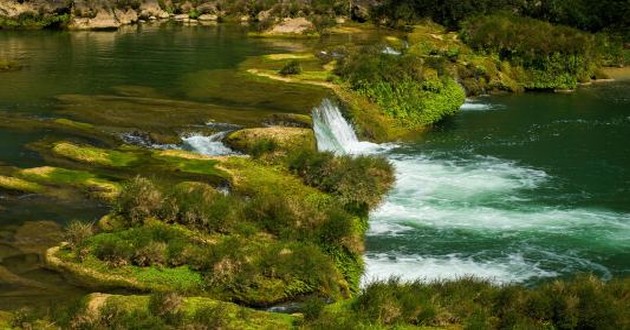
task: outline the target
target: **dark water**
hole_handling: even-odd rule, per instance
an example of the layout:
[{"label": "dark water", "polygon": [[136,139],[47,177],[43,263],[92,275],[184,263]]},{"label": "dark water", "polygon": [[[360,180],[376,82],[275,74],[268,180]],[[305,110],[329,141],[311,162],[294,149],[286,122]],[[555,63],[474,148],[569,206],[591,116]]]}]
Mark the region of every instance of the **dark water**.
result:
[{"label": "dark water", "polygon": [[467,275],[488,277],[498,282],[518,282],[531,283],[545,278],[569,276],[579,272],[594,273],[605,278],[628,275],[630,271],[630,142],[630,82],[620,82],[583,88],[573,95],[531,94],[482,98],[464,105],[460,114],[443,124],[420,141],[402,146],[388,154],[398,169],[398,184],[385,205],[373,214],[372,225],[367,244],[368,279],[396,274],[404,278],[451,278]]}]

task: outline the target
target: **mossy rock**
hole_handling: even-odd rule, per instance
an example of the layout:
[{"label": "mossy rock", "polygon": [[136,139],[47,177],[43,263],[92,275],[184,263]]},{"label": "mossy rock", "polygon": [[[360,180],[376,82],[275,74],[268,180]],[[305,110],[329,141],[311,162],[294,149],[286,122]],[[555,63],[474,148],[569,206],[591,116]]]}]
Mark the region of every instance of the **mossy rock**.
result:
[{"label": "mossy rock", "polygon": [[312,128],[312,119],[309,115],[288,113],[275,113],[265,119],[264,123],[271,126],[295,127],[302,128]]},{"label": "mossy rock", "polygon": [[284,127],[274,126],[276,127],[243,129],[231,133],[226,137],[225,143],[233,149],[250,154],[260,152],[256,149],[264,148],[263,144],[272,144],[266,147],[270,149],[265,151],[277,151],[286,152],[303,149],[316,150],[316,141],[312,130],[306,128]]},{"label": "mossy rock", "polygon": [[68,158],[77,161],[97,165],[116,167],[123,167],[128,166],[138,161],[138,157],[132,153],[126,153],[114,150],[108,150],[89,146],[79,145],[68,142],[59,142],[54,144],[52,150],[54,154]]},{"label": "mossy rock", "polygon": [[44,191],[44,187],[36,183],[14,177],[0,175],[0,188],[10,190],[23,192],[30,193],[38,193]]},{"label": "mossy rock", "polygon": [[[183,325],[191,325],[200,322],[200,314],[211,313],[206,318],[219,317],[215,322],[223,329],[292,329],[297,317],[290,315],[261,311],[239,306],[235,304],[202,297],[180,297],[178,303],[173,303],[169,306],[183,318],[181,321]],[[163,311],[155,311],[151,303],[152,298],[148,296],[134,295],[114,295],[95,293],[88,295],[85,299],[85,309],[79,312],[86,316],[82,319],[97,319],[100,314],[113,307],[119,309],[124,313],[145,315]],[[160,317],[158,314],[153,316]]]},{"label": "mossy rock", "polygon": [[152,153],[154,158],[167,164],[167,168],[174,168],[179,171],[186,173],[203,175],[215,178],[217,182],[222,182],[230,177],[221,169],[217,166],[219,162],[217,158],[186,151],[178,150],[164,150]]},{"label": "mossy rock", "polygon": [[47,185],[66,186],[70,186],[87,189],[91,193],[95,194],[98,197],[110,200],[117,196],[120,191],[120,186],[116,183],[109,181],[89,172],[48,166],[31,168],[18,171],[16,175],[23,179]]}]

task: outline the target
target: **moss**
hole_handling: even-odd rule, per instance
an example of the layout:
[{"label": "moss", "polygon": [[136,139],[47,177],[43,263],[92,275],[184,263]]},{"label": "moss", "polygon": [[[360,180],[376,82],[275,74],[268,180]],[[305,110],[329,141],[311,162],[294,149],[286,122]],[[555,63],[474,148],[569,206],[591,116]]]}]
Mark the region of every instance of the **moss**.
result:
[{"label": "moss", "polygon": [[265,124],[273,126],[295,127],[304,128],[312,128],[312,118],[308,115],[288,113],[275,113],[265,119]]},{"label": "moss", "polygon": [[194,174],[200,174],[210,176],[219,179],[223,179],[227,178],[227,174],[216,166],[220,163],[215,159],[208,156],[200,155],[195,153],[178,150],[167,150],[163,151],[159,151],[154,153],[153,157],[168,164],[169,167],[174,167],[183,172]]},{"label": "moss", "polygon": [[27,180],[49,185],[68,185],[88,189],[90,193],[93,193],[97,196],[106,199],[112,199],[120,192],[120,186],[113,182],[101,178],[89,172],[47,166],[34,168],[19,170],[17,176]]},{"label": "moss", "polygon": [[[294,316],[255,310],[230,303],[202,297],[183,297],[180,303],[174,306],[175,310],[171,312],[171,316],[179,315],[182,319],[178,322],[185,325],[205,327],[210,325],[203,322],[202,314],[209,314],[208,318],[217,317],[221,318],[214,321],[221,324],[222,329],[291,329],[296,319]],[[161,315],[152,310],[151,303],[152,297],[139,295],[116,295],[92,294],[86,297],[86,307],[78,311],[79,315],[75,315],[75,319],[80,319],[76,316],[83,315],[83,319],[97,319],[96,316],[108,313],[110,308],[114,306],[124,314],[130,314],[143,315],[148,313],[155,317],[167,318],[169,314]]]},{"label": "moss", "polygon": [[64,118],[59,118],[52,121],[54,122],[54,123],[71,128],[76,129],[90,131],[94,129],[94,125],[87,123],[79,122]]},{"label": "moss", "polygon": [[234,149],[250,154],[264,141],[272,141],[275,145],[272,151],[279,151],[286,152],[303,149],[312,150],[316,150],[316,141],[312,130],[304,128],[280,127],[269,127],[267,128],[256,128],[239,130],[231,133],[225,138],[225,143]]},{"label": "moss", "polygon": [[[202,278],[200,274],[191,270],[188,266],[169,268],[125,266],[121,267],[113,267],[109,264],[92,256],[88,256],[79,263],[75,262],[73,253],[56,246],[47,250],[45,260],[48,267],[64,273],[85,286],[96,289],[113,288],[125,288],[146,291],[159,291],[176,290],[180,292],[194,292],[199,293],[203,284]],[[102,235],[91,239],[102,239]]]},{"label": "moss", "polygon": [[41,192],[46,188],[36,183],[24,180],[19,178],[4,176],[0,175],[0,188],[19,191],[24,192],[36,193]]},{"label": "moss", "polygon": [[115,167],[123,167],[128,166],[139,160],[138,157],[131,153],[125,153],[113,150],[107,150],[89,146],[83,146],[67,142],[58,142],[60,143],[55,143],[52,150],[56,154],[76,161],[99,165]]}]

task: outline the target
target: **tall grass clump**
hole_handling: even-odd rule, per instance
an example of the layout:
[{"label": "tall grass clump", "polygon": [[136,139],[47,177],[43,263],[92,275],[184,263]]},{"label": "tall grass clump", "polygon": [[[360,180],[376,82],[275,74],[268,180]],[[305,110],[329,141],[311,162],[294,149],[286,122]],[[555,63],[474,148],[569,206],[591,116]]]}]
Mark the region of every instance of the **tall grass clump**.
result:
[{"label": "tall grass clump", "polygon": [[132,226],[141,225],[146,219],[157,216],[161,208],[164,198],[160,189],[149,179],[138,176],[125,184],[113,207],[116,213],[126,220],[127,225]]},{"label": "tall grass clump", "polygon": [[322,153],[306,150],[301,150],[289,156],[288,165],[289,169],[303,179],[306,184],[332,194],[344,205],[350,210],[356,211],[360,214],[365,214],[380,203],[393,184],[395,179],[392,166],[385,158],[373,156],[345,156],[337,157],[331,153]]},{"label": "tall grass clump", "polygon": [[570,280],[557,280],[532,288],[516,285],[497,286],[486,281],[472,278],[465,278],[453,281],[442,281],[430,283],[414,282],[404,282],[394,279],[384,282],[374,282],[366,286],[361,292],[341,313],[322,313],[322,317],[309,321],[314,325],[324,323],[323,318],[328,318],[327,323],[340,323],[344,319],[356,320],[358,326],[395,327],[418,326],[439,327],[463,327],[469,329],[626,329],[630,324],[630,315],[626,312],[630,306],[630,279],[617,279],[607,283],[592,276],[582,275]]}]

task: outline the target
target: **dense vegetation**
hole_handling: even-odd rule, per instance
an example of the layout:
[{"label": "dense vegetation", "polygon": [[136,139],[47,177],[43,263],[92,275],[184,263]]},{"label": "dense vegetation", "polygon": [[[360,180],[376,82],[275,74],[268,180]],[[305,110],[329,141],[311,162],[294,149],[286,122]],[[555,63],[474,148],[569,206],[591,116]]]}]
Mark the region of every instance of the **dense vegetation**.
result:
[{"label": "dense vegetation", "polygon": [[429,18],[438,23],[455,30],[461,27],[461,23],[469,19],[501,11],[506,11],[556,24],[566,25],[590,32],[606,32],[625,37],[626,41],[630,40],[630,5],[627,1],[609,0],[593,2],[586,0],[554,0],[532,1],[500,0],[449,0],[445,1],[431,0],[386,0],[381,2],[373,8],[372,19],[376,22],[384,21],[389,25],[398,26],[412,23],[424,18]]},{"label": "dense vegetation", "polygon": [[479,53],[497,54],[500,60],[508,61],[513,67],[520,67],[524,69],[524,75],[516,78],[527,88],[535,89],[560,88],[574,88],[578,82],[587,82],[591,80],[597,67],[602,63],[603,52],[595,36],[578,30],[562,26],[556,26],[538,20],[506,14],[499,14],[471,19],[465,22],[460,34],[463,41]]},{"label": "dense vegetation", "polygon": [[368,46],[349,53],[346,57],[340,60],[335,72],[349,84],[350,88],[374,102],[388,115],[398,120],[402,125],[414,128],[418,128],[435,123],[446,116],[455,112],[464,101],[464,92],[452,77],[443,72],[439,73],[434,64],[438,62],[425,61],[420,57],[412,54],[401,56],[384,53],[381,47],[374,47]]},{"label": "dense vegetation", "polygon": [[[68,246],[60,252],[59,258],[98,273],[110,268],[95,282],[96,286],[122,286],[145,290],[173,289],[183,293],[208,296],[252,306],[264,306],[313,294],[334,299],[345,297],[358,290],[358,282],[362,272],[362,236],[367,228],[367,212],[378,204],[393,183],[392,167],[382,158],[360,157],[341,157],[298,149],[293,154],[264,157],[259,154],[260,162],[274,162],[280,167],[288,166],[301,180],[282,170],[242,158],[224,161],[221,166],[234,175],[235,181],[229,195],[201,182],[184,182],[174,185],[137,177],[124,185],[115,201],[112,213],[101,221],[97,227],[74,223],[68,228]],[[130,281],[120,278],[132,274]],[[260,153],[274,153],[276,150],[265,150]]]},{"label": "dense vegetation", "polygon": [[572,280],[551,282],[535,288],[526,288],[516,285],[496,286],[485,281],[469,278],[431,283],[413,282],[401,282],[395,279],[369,284],[355,298],[328,305],[322,298],[314,297],[301,302],[300,314],[289,315],[257,311],[205,298],[187,298],[171,291],[157,292],[148,296],[121,296],[94,294],[68,307],[55,307],[47,311],[17,311],[6,324],[16,328],[52,328],[49,324],[72,329],[252,329],[266,328],[287,329],[295,328],[306,329],[404,329],[414,327],[437,329],[626,329],[630,326],[630,317],[627,312],[630,307],[630,280],[614,280],[607,283],[590,276],[580,276]]},{"label": "dense vegetation", "polygon": [[581,276],[569,281],[557,281],[532,289],[516,285],[496,286],[483,281],[472,279],[461,279],[456,281],[438,282],[428,284],[419,282],[405,283],[394,280],[369,284],[353,301],[326,309],[311,308],[306,315],[309,320],[309,327],[320,329],[330,329],[395,328],[407,326],[428,326],[444,328],[458,324],[466,329],[624,329],[630,326],[630,317],[627,311],[630,306],[630,280],[617,280],[607,283],[589,276]]}]

